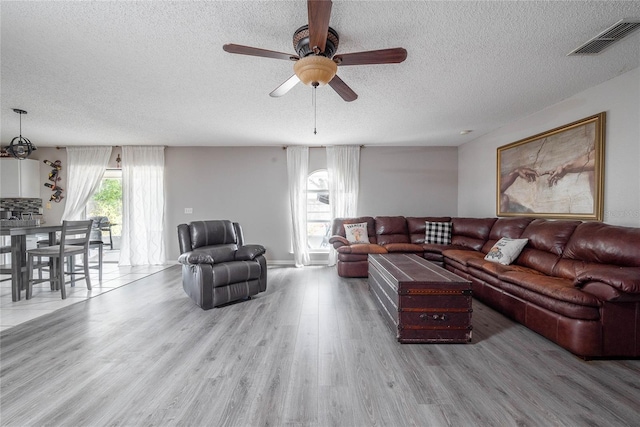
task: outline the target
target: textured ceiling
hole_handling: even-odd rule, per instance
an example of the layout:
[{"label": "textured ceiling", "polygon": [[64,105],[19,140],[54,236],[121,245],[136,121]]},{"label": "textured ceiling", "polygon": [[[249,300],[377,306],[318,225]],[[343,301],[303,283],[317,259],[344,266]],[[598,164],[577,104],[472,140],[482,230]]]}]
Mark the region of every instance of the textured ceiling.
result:
[{"label": "textured ceiling", "polygon": [[[329,86],[317,89],[317,135],[313,134],[314,119],[311,88],[299,84],[282,98],[272,98],[267,95],[293,74],[293,62],[230,54],[221,50],[224,43],[235,43],[294,54],[291,38],[296,28],[307,23],[305,1],[119,2],[1,2],[1,141],[5,146],[18,132],[18,115],[10,110],[19,107],[30,113],[23,117],[23,134],[38,146],[159,144],[166,146],[332,144],[401,145],[459,145],[639,66],[640,62],[640,31],[597,56],[568,58],[566,54],[622,18],[640,18],[640,1],[358,1],[334,0],[330,24],[340,35],[339,53],[397,47],[406,47],[409,56],[403,64],[339,67],[338,74],[360,97],[347,104]],[[473,129],[473,134],[459,135],[462,129]]]}]

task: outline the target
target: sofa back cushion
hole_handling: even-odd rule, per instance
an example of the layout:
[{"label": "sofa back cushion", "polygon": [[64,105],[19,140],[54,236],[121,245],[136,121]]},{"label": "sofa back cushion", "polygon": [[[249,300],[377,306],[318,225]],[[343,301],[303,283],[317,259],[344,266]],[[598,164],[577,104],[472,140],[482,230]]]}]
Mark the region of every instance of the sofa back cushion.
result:
[{"label": "sofa back cushion", "polygon": [[560,258],[553,270],[554,275],[573,280],[587,269],[593,268],[596,264],[603,264],[607,266],[630,267],[640,267],[640,228],[634,228],[610,225],[594,222],[586,222],[578,225],[569,240]]},{"label": "sofa back cushion", "polygon": [[474,250],[481,251],[485,243],[488,239],[490,231],[497,218],[453,218],[451,222],[453,226],[451,243],[453,245],[465,247]]},{"label": "sofa back cushion", "polygon": [[217,245],[237,244],[238,242],[236,231],[231,221],[227,220],[210,220],[208,221],[192,221],[189,225],[192,249],[208,246]]},{"label": "sofa back cushion", "polygon": [[517,264],[534,269],[548,275],[552,275],[553,270],[575,228],[582,222],[578,221],[555,221],[543,219],[534,219],[526,228],[522,233],[521,238],[525,238],[529,240],[528,244],[523,250],[517,260]]},{"label": "sofa back cushion", "polygon": [[425,244],[426,226],[426,222],[450,222],[452,218],[448,217],[406,217],[407,225],[410,241],[411,243],[416,244]]},{"label": "sofa back cushion", "polygon": [[375,218],[377,243],[380,245],[395,243],[410,243],[406,218],[402,216],[379,216]]},{"label": "sofa back cushion", "polygon": [[522,217],[516,217],[512,218],[499,218],[496,220],[491,228],[487,242],[483,245],[482,250],[483,253],[487,254],[492,247],[502,238],[505,237],[511,239],[519,239],[525,229],[531,222],[534,218]]},{"label": "sofa back cushion", "polygon": [[332,230],[331,235],[338,235],[346,238],[346,232],[345,234],[344,224],[350,224],[367,223],[367,232],[370,243],[377,243],[375,232],[375,221],[373,217],[367,216],[351,218],[337,218],[333,220],[332,226]]},{"label": "sofa back cushion", "polygon": [[611,225],[595,222],[585,222],[576,227],[562,254],[563,258],[583,261],[589,263],[609,264],[619,266],[640,267],[640,228],[635,228]]}]

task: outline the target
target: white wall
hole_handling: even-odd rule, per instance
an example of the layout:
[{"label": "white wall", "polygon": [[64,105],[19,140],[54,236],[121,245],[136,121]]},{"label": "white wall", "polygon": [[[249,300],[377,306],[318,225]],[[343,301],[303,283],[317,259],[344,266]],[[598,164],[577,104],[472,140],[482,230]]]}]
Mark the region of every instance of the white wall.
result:
[{"label": "white wall", "polygon": [[358,207],[359,215],[377,216],[390,215],[413,216],[454,216],[457,212],[457,195],[458,191],[457,172],[457,147],[366,147],[361,150],[360,178],[360,194]]},{"label": "white wall", "polygon": [[496,216],[496,149],[501,146],[578,120],[601,112],[606,111],[604,207],[604,223],[640,227],[640,67],[578,94],[545,109],[459,147],[458,156],[458,215],[474,217]]},{"label": "white wall", "polygon": [[[290,214],[286,162],[286,151],[279,147],[167,147],[165,152],[166,176],[166,228],[167,258],[174,261],[179,255],[176,228],[178,224],[195,220],[214,219],[228,219],[241,222],[247,243],[259,243],[266,246],[269,261],[292,262],[293,258],[290,252]],[[457,149],[449,147],[366,147],[361,150],[359,215],[455,215],[457,207]],[[325,149],[313,148],[310,152],[309,172],[326,167]],[[193,214],[184,214],[184,208],[193,208]],[[323,257],[315,256],[316,261]]]},{"label": "white wall", "polygon": [[[227,219],[238,222],[242,225],[246,243],[262,243],[267,249],[270,259],[287,259],[290,244],[286,152],[280,147],[167,147],[165,151],[166,203],[166,215],[165,224],[168,260],[176,260],[179,254],[176,225],[196,220]],[[185,208],[193,208],[193,214],[184,214]]]}]

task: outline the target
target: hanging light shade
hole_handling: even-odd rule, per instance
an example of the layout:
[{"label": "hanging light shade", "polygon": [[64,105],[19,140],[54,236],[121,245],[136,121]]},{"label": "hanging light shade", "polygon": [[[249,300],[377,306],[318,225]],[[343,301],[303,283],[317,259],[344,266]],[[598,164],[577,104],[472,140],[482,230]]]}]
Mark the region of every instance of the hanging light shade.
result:
[{"label": "hanging light shade", "polygon": [[300,59],[294,64],[294,71],[297,77],[306,85],[310,85],[314,86],[321,85],[325,85],[333,79],[337,71],[337,64],[329,58],[322,56],[310,55]]},{"label": "hanging light shade", "polygon": [[12,110],[20,115],[20,133],[18,137],[13,138],[10,144],[6,150],[12,156],[21,160],[26,159],[31,153],[37,149],[30,141],[29,139],[23,137],[21,133],[21,118],[23,114],[27,114],[27,111],[19,109],[14,109]]}]

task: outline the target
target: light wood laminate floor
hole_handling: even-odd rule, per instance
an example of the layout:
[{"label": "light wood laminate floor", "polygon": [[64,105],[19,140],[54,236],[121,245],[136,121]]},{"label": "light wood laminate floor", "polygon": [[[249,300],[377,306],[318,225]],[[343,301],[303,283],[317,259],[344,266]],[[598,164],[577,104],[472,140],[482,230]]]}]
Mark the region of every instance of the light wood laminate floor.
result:
[{"label": "light wood laminate floor", "polygon": [[[90,270],[92,285],[92,290],[87,290],[85,280],[79,280],[75,286],[66,285],[67,298],[63,300],[59,291],[51,291],[48,281],[33,286],[33,299],[25,300],[25,290],[21,291],[21,301],[12,301],[11,275],[0,275],[0,317],[0,330],[4,330],[84,300],[96,297],[104,293],[142,278],[175,264],[175,262],[166,265],[144,266],[118,266],[119,250],[104,250],[103,279],[100,283],[98,271],[94,269]],[[97,263],[97,251],[93,251],[92,264]],[[48,272],[42,272],[44,278],[48,277]]]},{"label": "light wood laminate floor", "polygon": [[439,345],[399,345],[372,302],[365,279],[339,279],[334,268],[269,268],[268,291],[251,300],[203,312],[182,291],[179,265],[104,294],[1,332],[1,425],[117,426],[166,425],[199,426],[629,426],[640,423],[640,360],[584,361],[474,300],[474,336],[471,344]]}]

